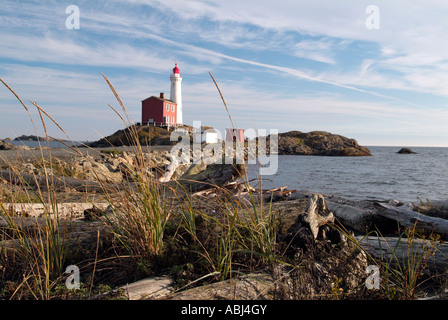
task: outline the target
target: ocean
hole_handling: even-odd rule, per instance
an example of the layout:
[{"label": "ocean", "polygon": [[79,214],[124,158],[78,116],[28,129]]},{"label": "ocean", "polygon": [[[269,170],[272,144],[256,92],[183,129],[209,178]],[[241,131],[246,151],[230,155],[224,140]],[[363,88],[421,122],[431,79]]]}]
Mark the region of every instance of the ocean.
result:
[{"label": "ocean", "polygon": [[[428,200],[448,200],[448,148],[422,147],[416,147],[410,148],[418,154],[397,154],[401,147],[369,147],[373,157],[341,157],[278,155],[278,171],[273,175],[266,175],[262,176],[263,189],[286,186],[290,189],[307,190],[324,194],[333,194],[352,199],[391,200],[418,202],[418,198],[424,201]],[[259,164],[248,166],[248,178],[253,179],[259,177]],[[250,183],[255,186],[255,181]]]},{"label": "ocean", "polygon": [[68,148],[67,145],[69,146],[76,145],[80,145],[80,142],[70,142],[68,141],[64,143],[66,144],[56,141],[50,141],[48,142],[44,139],[39,142],[40,141],[6,141],[9,143],[19,146],[27,146],[31,148],[37,148],[40,146],[44,147],[57,148]]}]

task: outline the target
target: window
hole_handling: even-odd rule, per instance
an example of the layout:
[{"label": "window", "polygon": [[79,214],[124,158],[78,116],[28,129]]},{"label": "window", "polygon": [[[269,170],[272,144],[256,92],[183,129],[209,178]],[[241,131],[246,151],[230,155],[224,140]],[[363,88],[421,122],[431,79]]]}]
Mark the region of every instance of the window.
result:
[{"label": "window", "polygon": [[169,104],[166,104],[166,111],[169,111]]},{"label": "window", "polygon": [[165,122],[168,123],[169,123],[169,116],[166,116],[165,118]]},{"label": "window", "polygon": [[174,123],[174,117],[172,115],[171,119],[171,123]]},{"label": "window", "polygon": [[175,104],[171,105],[171,111],[174,112],[175,110],[175,105],[173,105]]}]

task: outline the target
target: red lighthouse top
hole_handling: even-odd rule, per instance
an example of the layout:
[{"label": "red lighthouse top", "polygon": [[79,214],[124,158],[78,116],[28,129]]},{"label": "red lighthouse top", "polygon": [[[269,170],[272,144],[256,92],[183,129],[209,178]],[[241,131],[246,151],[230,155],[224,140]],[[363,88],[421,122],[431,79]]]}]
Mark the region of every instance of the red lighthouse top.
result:
[{"label": "red lighthouse top", "polygon": [[175,62],[175,67],[173,69],[173,73],[176,74],[180,74],[180,71],[178,67],[177,66],[177,62]]}]

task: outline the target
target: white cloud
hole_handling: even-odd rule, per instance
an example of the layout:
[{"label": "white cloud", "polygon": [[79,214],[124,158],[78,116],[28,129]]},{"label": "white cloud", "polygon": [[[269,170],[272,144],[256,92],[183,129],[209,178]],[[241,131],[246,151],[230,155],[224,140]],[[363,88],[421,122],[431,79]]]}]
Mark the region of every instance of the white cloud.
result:
[{"label": "white cloud", "polygon": [[[207,34],[209,30],[200,28],[202,20],[213,21],[221,25],[226,24],[234,26],[233,31],[228,27],[226,34],[221,36],[225,45],[236,47],[240,44],[251,42],[241,34],[241,30],[251,30],[250,26],[256,26],[260,33],[271,32],[271,36],[280,38],[288,32],[325,38],[330,40],[304,40],[295,47],[283,42],[283,53],[290,52],[294,55],[330,64],[337,64],[338,60],[333,53],[331,44],[332,40],[354,40],[378,44],[378,54],[375,60],[383,69],[370,74],[373,79],[359,83],[359,86],[388,88],[390,81],[381,83],[374,78],[391,78],[383,73],[388,70],[394,71],[401,67],[410,67],[399,71],[403,73],[394,75],[393,86],[406,90],[428,92],[429,87],[418,81],[408,82],[412,76],[417,75],[422,79],[427,71],[421,68],[429,65],[435,69],[436,73],[444,68],[448,54],[448,33],[447,6],[445,2],[436,0],[429,2],[399,0],[392,2],[383,2],[379,4],[381,19],[380,30],[370,30],[365,27],[366,14],[364,9],[371,3],[367,1],[359,1],[355,2],[347,0],[336,1],[324,0],[317,2],[309,0],[303,1],[258,1],[253,0],[243,1],[187,1],[175,0],[153,1],[137,0],[131,2],[150,5],[175,14],[187,24],[194,24],[198,34]],[[443,89],[444,81],[430,81],[436,85],[431,92],[446,95],[446,90]],[[281,45],[274,48],[266,46],[265,51],[277,50]],[[340,84],[355,85],[351,80]],[[347,74],[345,78],[349,79],[353,75]],[[345,53],[350,55],[350,49]]]},{"label": "white cloud", "polygon": [[332,64],[335,64],[336,62],[333,57],[332,51],[334,50],[333,42],[324,40],[323,41],[309,40],[304,40],[295,45],[294,55],[299,57],[317,61],[320,62]]}]

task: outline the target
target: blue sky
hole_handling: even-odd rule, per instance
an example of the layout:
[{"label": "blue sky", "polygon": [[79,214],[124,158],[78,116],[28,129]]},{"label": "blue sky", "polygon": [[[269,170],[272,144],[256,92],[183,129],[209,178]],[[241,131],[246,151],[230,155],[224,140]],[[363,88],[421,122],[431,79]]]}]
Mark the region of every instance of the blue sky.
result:
[{"label": "blue sky", "polygon": [[[243,128],[277,129],[281,132],[323,130],[353,138],[363,145],[428,146],[448,146],[448,1],[429,1],[273,0],[162,0],[54,1],[18,1],[2,0],[0,7],[0,77],[14,89],[28,105],[36,124],[39,116],[28,99],[35,101],[61,125],[72,139],[93,141],[121,129],[124,125],[107,104],[119,106],[100,73],[105,74],[116,88],[134,122],[140,121],[141,100],[161,92],[169,93],[169,76],[176,60],[182,74],[184,122],[191,125],[195,120],[222,130],[231,124],[219,95],[210,77],[210,71],[219,84],[236,126]],[[23,134],[35,134],[26,112],[6,87],[0,86],[0,138],[13,137]],[[80,11],[80,29],[67,29],[66,22],[70,15],[65,11],[68,5],[76,5]],[[372,4],[378,8],[378,29],[368,29],[365,22],[372,14],[365,9]],[[67,138],[56,126],[47,121],[49,134],[59,138]]]}]

